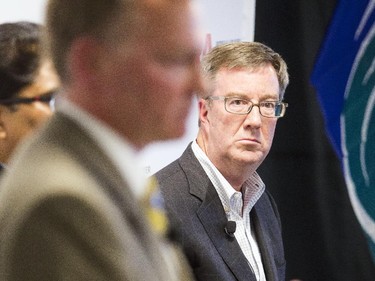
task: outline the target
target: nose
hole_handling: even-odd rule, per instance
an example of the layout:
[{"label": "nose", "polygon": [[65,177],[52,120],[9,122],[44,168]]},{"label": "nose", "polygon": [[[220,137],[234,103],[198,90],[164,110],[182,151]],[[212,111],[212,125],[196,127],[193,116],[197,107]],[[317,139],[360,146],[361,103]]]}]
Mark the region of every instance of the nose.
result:
[{"label": "nose", "polygon": [[259,110],[259,106],[254,104],[251,110],[246,116],[244,123],[245,126],[249,126],[253,128],[258,128],[261,126],[262,118],[262,117]]}]

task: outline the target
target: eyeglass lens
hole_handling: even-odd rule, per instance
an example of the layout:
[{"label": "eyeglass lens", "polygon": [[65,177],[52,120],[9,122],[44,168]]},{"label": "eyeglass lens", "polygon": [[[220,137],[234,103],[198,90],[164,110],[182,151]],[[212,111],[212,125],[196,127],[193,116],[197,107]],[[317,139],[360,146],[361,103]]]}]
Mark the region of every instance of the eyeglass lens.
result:
[{"label": "eyeglass lens", "polygon": [[237,98],[226,98],[225,101],[226,110],[231,113],[238,114],[248,114],[252,110],[254,106],[258,107],[261,115],[267,117],[282,117],[285,110],[285,104],[281,103],[277,101],[265,101],[258,104],[255,104],[250,101]]}]

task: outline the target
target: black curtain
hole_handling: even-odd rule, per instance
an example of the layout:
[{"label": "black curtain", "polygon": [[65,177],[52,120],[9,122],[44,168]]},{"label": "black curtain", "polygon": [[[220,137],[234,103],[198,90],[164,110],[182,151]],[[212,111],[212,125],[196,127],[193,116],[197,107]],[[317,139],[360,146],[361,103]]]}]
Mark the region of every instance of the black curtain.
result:
[{"label": "black curtain", "polygon": [[287,280],[298,278],[304,281],[375,281],[375,267],[370,255],[365,237],[354,214],[348,195],[340,164],[325,132],[323,115],[315,92],[310,83],[310,77],[313,67],[336,5],[336,0],[257,0],[256,8],[255,41],[264,43],[280,53],[288,64],[291,82],[287,89],[285,99],[290,105],[284,118],[279,119],[273,146],[269,155],[258,171],[277,202],[282,217],[283,233],[287,263]]}]

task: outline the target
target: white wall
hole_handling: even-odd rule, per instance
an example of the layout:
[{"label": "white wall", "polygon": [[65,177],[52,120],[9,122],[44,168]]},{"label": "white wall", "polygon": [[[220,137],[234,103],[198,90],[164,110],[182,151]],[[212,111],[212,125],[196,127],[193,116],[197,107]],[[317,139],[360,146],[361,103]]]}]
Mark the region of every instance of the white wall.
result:
[{"label": "white wall", "polygon": [[0,6],[0,23],[26,20],[31,21],[37,22],[39,23],[43,21],[44,17],[44,8],[46,1],[44,0],[2,0]]}]

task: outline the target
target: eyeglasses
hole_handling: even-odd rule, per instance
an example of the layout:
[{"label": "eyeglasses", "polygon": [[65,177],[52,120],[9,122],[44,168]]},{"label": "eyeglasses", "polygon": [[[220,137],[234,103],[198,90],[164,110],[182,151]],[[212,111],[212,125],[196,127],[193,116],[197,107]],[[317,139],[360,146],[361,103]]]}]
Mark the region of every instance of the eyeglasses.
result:
[{"label": "eyeglasses", "polygon": [[233,114],[241,115],[245,115],[249,114],[254,106],[257,106],[259,109],[259,113],[263,116],[269,118],[279,118],[284,116],[288,104],[283,102],[277,101],[263,101],[257,104],[254,103],[248,100],[237,97],[214,96],[210,96],[204,99],[207,100],[224,100],[224,106],[226,111]]},{"label": "eyeglasses", "polygon": [[57,91],[53,90],[41,95],[33,97],[19,97],[7,99],[0,100],[0,105],[10,106],[20,104],[30,104],[34,102],[41,102],[48,103],[52,110],[53,108],[54,110],[55,95]]}]

